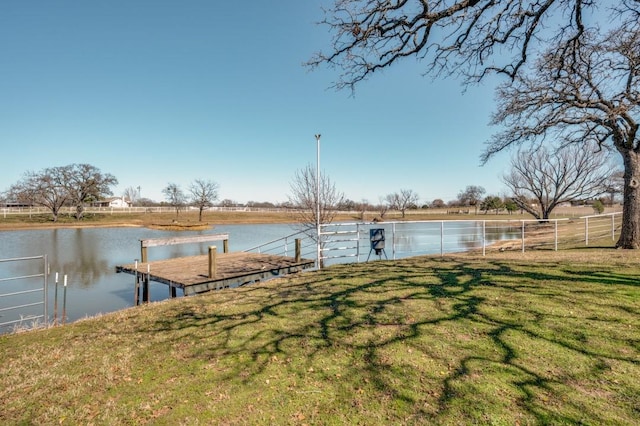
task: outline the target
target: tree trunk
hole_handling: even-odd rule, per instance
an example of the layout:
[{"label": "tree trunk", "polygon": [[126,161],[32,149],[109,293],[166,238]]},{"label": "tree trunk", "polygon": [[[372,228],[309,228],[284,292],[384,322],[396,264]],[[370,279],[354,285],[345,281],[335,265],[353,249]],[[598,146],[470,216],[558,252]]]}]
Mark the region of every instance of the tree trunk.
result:
[{"label": "tree trunk", "polygon": [[618,242],[616,243],[616,247],[626,249],[636,249],[640,248],[640,201],[639,197],[640,193],[640,155],[636,152],[632,150],[626,150],[621,154],[623,155],[625,171],[624,176],[624,187],[623,214],[621,232]]},{"label": "tree trunk", "polygon": [[76,207],[76,212],[75,216],[78,221],[82,219],[84,211],[84,208],[82,204],[78,204]]}]

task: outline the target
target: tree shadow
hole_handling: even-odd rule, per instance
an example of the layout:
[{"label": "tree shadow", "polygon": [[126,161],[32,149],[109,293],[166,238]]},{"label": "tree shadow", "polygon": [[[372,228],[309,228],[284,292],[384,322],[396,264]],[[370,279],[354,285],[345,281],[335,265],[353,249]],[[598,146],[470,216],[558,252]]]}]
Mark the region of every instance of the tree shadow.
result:
[{"label": "tree shadow", "polygon": [[[496,413],[512,424],[514,415],[526,422],[549,423],[579,423],[584,416],[592,421],[607,423],[600,406],[589,407],[590,398],[571,398],[560,405],[548,401],[568,399],[565,393],[585,385],[611,380],[608,366],[612,363],[639,366],[638,335],[626,328],[639,325],[634,299],[604,298],[601,291],[624,289],[638,297],[637,277],[613,271],[581,271],[562,267],[541,269],[513,262],[430,259],[426,261],[381,261],[374,264],[339,265],[325,270],[202,297],[172,305],[172,311],[156,321],[153,327],[137,331],[149,333],[150,338],[182,348],[179,356],[222,364],[219,374],[221,382],[237,382],[249,387],[265,374],[279,374],[296,379],[296,383],[351,389],[341,396],[363,414],[373,402],[357,395],[359,389],[388,403],[395,421],[419,422],[458,418],[462,423],[490,421]],[[331,382],[318,366],[339,371],[342,383]],[[605,329],[611,344],[599,343]],[[572,366],[570,359],[580,360],[581,366]],[[569,315],[572,305],[581,312]],[[629,410],[624,404],[616,409]]]}]

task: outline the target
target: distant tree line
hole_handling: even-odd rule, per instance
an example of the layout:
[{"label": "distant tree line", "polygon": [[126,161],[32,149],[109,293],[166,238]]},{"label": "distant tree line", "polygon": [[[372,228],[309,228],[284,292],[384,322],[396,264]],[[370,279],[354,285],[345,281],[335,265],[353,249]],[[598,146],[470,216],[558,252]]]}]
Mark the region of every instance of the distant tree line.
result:
[{"label": "distant tree line", "polygon": [[[315,170],[311,165],[296,172],[290,186],[291,194],[286,202],[279,204],[251,201],[243,205],[227,198],[217,203],[219,186],[214,180],[194,179],[185,191],[178,184],[168,183],[162,190],[165,200],[160,203],[140,197],[140,188],[127,187],[123,195],[126,201],[134,206],[170,206],[176,210],[176,216],[188,206],[197,208],[201,222],[204,210],[217,205],[223,207],[281,208],[296,210],[301,216],[298,221],[309,226],[316,223],[317,203],[320,203],[320,223],[331,223],[337,211],[359,212],[361,221],[365,219],[365,212],[375,211],[379,219],[383,219],[391,211],[398,211],[404,218],[408,210],[451,208],[469,212],[468,208],[473,208],[475,213],[526,212],[540,220],[546,220],[556,206],[567,203],[589,203],[597,213],[615,202],[615,196],[623,191],[623,172],[612,165],[607,151],[598,151],[595,146],[589,148],[570,146],[556,151],[542,147],[534,150],[520,150],[511,158],[511,169],[501,177],[508,190],[506,195],[486,194],[486,189],[477,185],[470,185],[459,192],[456,199],[446,202],[439,198],[420,204],[418,193],[411,189],[402,189],[380,197],[377,205],[366,200],[356,201],[345,198],[328,177],[321,174],[319,195],[317,194]],[[23,205],[44,207],[50,211],[54,222],[58,220],[60,209],[65,206],[75,208],[74,217],[81,221],[87,206],[113,195],[112,187],[118,183],[115,177],[89,164],[71,164],[66,166],[52,167],[35,172],[26,172],[21,180],[14,184],[4,193],[5,205]]]},{"label": "distant tree line", "polygon": [[[104,173],[94,166],[89,164],[70,164],[70,165],[46,168],[36,172],[30,171],[26,172],[20,180],[9,187],[2,195],[5,205],[43,207],[51,213],[53,221],[57,223],[62,207],[71,207],[75,209],[74,217],[79,221],[83,218],[86,206],[103,200],[113,195],[112,187],[118,184],[118,180],[112,175],[108,173]],[[213,205],[218,198],[218,184],[212,180],[196,179],[189,186],[187,194],[176,184],[170,183],[162,190],[169,204],[176,209],[176,214],[187,205],[196,206],[199,210],[199,219],[202,220],[203,210]],[[123,196],[130,205],[148,206],[159,205],[154,201],[140,197],[140,188],[127,187]]]}]

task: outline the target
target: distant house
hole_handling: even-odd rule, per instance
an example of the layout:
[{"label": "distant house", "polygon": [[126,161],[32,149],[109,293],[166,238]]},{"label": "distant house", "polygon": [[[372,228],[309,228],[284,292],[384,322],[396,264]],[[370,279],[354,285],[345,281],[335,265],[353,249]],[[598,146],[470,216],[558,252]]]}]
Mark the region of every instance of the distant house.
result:
[{"label": "distant house", "polygon": [[94,206],[99,207],[123,208],[131,207],[131,202],[123,197],[114,197],[103,200],[94,203]]}]

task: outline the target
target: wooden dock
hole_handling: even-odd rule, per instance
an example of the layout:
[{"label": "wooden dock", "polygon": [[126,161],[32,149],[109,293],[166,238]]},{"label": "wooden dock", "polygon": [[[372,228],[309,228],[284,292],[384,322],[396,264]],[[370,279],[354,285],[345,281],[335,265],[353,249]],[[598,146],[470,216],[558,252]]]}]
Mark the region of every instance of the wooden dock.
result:
[{"label": "wooden dock", "polygon": [[[139,305],[140,295],[140,284],[142,284],[142,302],[149,302],[149,282],[153,281],[169,285],[169,297],[176,297],[176,290],[181,288],[185,296],[238,286],[304,270],[315,267],[315,260],[300,258],[300,241],[296,239],[296,252],[295,257],[243,252],[228,253],[228,234],[213,234],[178,238],[140,240],[142,261],[116,267],[116,271],[135,275],[134,303]],[[203,255],[152,261],[147,261],[147,248],[152,247],[180,244],[210,242],[208,241],[223,241],[223,253],[218,254],[216,246],[209,246],[209,255]]]},{"label": "wooden dock", "polygon": [[226,288],[239,286],[249,283],[266,280],[274,277],[297,272],[314,267],[315,260],[264,254],[241,252],[216,254],[215,274],[209,277],[209,269],[210,255],[203,255],[177,258],[117,266],[116,271],[136,275],[140,280],[151,281],[167,284],[171,291],[171,295],[175,298],[175,289],[182,289],[185,296]]}]

